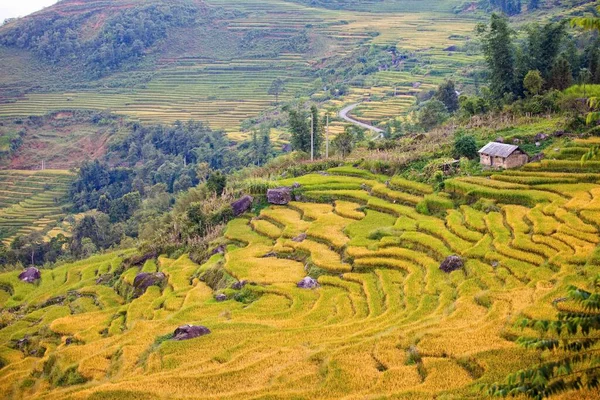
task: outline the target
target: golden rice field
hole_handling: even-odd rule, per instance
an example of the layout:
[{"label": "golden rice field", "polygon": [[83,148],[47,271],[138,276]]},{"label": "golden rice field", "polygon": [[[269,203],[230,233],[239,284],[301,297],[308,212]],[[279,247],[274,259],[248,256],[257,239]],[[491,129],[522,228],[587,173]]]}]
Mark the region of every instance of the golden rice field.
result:
[{"label": "golden rice field", "polygon": [[[568,285],[583,284],[598,268],[589,258],[600,241],[600,166],[572,160],[546,160],[523,169],[448,180],[445,192],[435,193],[430,186],[398,177],[388,178],[350,167],[332,168],[324,174],[312,174],[277,182],[278,186],[299,183],[301,197],[285,206],[270,206],[256,215],[244,215],[230,222],[225,232],[226,250],[199,266],[184,255],[177,259],[160,258],[132,268],[122,264],[132,251],[112,253],[42,271],[42,280],[35,285],[19,282],[16,271],[0,274],[0,305],[2,312],[0,335],[0,392],[10,399],[186,399],[334,399],[483,399],[480,385],[503,379],[504,375],[537,361],[537,356],[515,345],[511,339],[520,334],[511,323],[520,315],[551,318],[555,313],[553,300],[563,296]],[[162,271],[169,279],[164,288],[153,286],[135,300],[127,292],[137,272]],[[214,292],[199,276],[219,270],[231,281],[248,280],[243,290],[221,289],[229,300],[217,303]],[[163,336],[186,323],[205,325],[212,334],[179,343]],[[453,253],[464,259],[465,267],[448,274],[439,269],[440,262]],[[318,279],[320,287],[311,291],[295,285],[308,274]],[[598,399],[599,392],[579,392],[577,399]],[[478,208],[476,201],[485,198],[494,207]],[[28,338],[28,345],[19,347],[18,340]],[[575,145],[585,147],[592,143],[583,141]],[[556,398],[573,399],[573,393]]]},{"label": "golden rice field", "polygon": [[[0,239],[8,246],[17,235],[26,235],[36,231],[45,234],[52,230],[66,214],[63,210],[66,195],[73,176],[70,172],[63,170],[38,170],[34,171],[18,170],[1,170],[0,175]],[[54,231],[50,236],[60,233],[59,231]]]}]

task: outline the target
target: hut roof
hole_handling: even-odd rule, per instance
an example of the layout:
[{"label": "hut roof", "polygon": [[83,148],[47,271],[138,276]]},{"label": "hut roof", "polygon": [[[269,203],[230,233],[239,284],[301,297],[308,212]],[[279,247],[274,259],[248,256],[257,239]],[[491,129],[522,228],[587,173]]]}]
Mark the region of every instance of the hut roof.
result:
[{"label": "hut roof", "polygon": [[491,156],[507,157],[511,155],[515,151],[520,148],[518,146],[495,142],[490,142],[478,151],[479,153],[484,154]]}]

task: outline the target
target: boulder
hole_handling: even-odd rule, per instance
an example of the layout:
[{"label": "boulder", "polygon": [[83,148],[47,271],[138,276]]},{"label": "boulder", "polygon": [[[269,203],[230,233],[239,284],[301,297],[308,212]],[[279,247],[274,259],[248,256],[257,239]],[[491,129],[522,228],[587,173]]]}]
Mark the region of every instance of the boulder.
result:
[{"label": "boulder", "polygon": [[244,196],[238,200],[231,203],[231,206],[233,210],[234,216],[238,216],[246,212],[251,208],[253,200],[253,197],[249,195]]},{"label": "boulder", "polygon": [[216,294],[214,297],[217,302],[222,302],[227,300],[227,295],[220,293],[222,294]]},{"label": "boulder", "polygon": [[217,254],[225,254],[226,247],[223,245],[220,245],[215,248],[215,250],[214,248],[210,254],[211,256]]},{"label": "boulder", "polygon": [[232,284],[231,288],[235,290],[240,290],[249,282],[245,280],[241,280],[241,281],[236,282],[233,284]]},{"label": "boulder", "polygon": [[27,283],[33,283],[38,280],[41,279],[41,275],[40,270],[34,267],[29,267],[18,276],[19,280],[20,280]]},{"label": "boulder", "polygon": [[281,205],[286,205],[292,200],[291,195],[291,188],[287,187],[279,187],[281,188],[269,189],[267,192],[267,199],[270,204]]},{"label": "boulder", "polygon": [[539,142],[540,141],[546,140],[548,137],[549,136],[543,133],[539,133],[535,135],[535,140]]},{"label": "boulder", "polygon": [[318,281],[310,277],[306,277],[303,279],[298,283],[297,282],[297,287],[305,289],[313,289],[318,287],[319,286]]},{"label": "boulder", "polygon": [[455,255],[451,255],[446,258],[441,264],[439,268],[443,271],[447,273],[457,270],[463,267],[464,264],[462,259],[459,257]]},{"label": "boulder", "polygon": [[520,144],[520,139],[516,138],[513,139],[513,144],[516,145]]},{"label": "boulder", "polygon": [[206,335],[212,333],[209,329],[203,326],[188,325],[184,325],[179,327],[174,331],[173,340],[181,341],[182,340],[187,340]]},{"label": "boulder", "polygon": [[559,131],[554,132],[554,136],[557,137],[561,137],[565,135],[565,131],[561,130],[557,130]]},{"label": "boulder", "polygon": [[133,285],[135,290],[133,296],[138,297],[144,293],[148,287],[153,286],[161,286],[165,283],[167,279],[165,274],[161,272],[151,273],[142,272],[138,273],[134,279]]},{"label": "boulder", "polygon": [[503,137],[497,137],[495,141],[495,142],[500,143],[504,143],[505,141]]},{"label": "boulder", "polygon": [[297,236],[291,239],[292,241],[297,242],[302,242],[307,238],[307,234],[306,233],[302,233]]}]

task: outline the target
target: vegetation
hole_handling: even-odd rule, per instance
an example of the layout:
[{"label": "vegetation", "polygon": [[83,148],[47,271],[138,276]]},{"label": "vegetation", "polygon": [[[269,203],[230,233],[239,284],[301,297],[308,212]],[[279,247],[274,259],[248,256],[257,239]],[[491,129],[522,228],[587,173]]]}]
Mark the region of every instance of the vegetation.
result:
[{"label": "vegetation", "polygon": [[[599,130],[585,114],[596,111],[600,84],[600,54],[595,33],[570,28],[564,21],[573,14],[585,26],[595,26],[590,4],[495,1],[463,4],[457,1],[207,1],[174,0],[155,2],[93,0],[84,2],[63,1],[35,15],[6,23],[0,29],[0,72],[0,163],[6,168],[43,168],[38,171],[0,170],[0,370],[0,392],[11,398],[183,398],[197,392],[208,398],[475,398],[512,395],[537,398],[597,398],[598,249],[600,245]],[[518,145],[531,161],[519,168],[491,171],[480,164],[477,150],[490,141]],[[185,324],[206,326],[208,334],[184,341],[173,330]],[[274,201],[269,189],[290,190],[291,201]],[[41,276],[25,283],[22,271],[36,265]],[[73,170],[44,170],[46,162]],[[350,109],[350,120],[335,114]]]}]

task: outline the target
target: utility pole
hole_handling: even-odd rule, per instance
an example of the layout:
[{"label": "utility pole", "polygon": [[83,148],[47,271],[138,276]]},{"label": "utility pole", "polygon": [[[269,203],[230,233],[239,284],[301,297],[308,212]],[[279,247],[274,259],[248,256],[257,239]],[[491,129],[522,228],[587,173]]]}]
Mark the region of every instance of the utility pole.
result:
[{"label": "utility pole", "polygon": [[312,112],[311,113],[311,161],[314,161],[314,116]]},{"label": "utility pole", "polygon": [[326,117],[326,159],[328,159],[329,153],[329,114],[327,114]]}]

